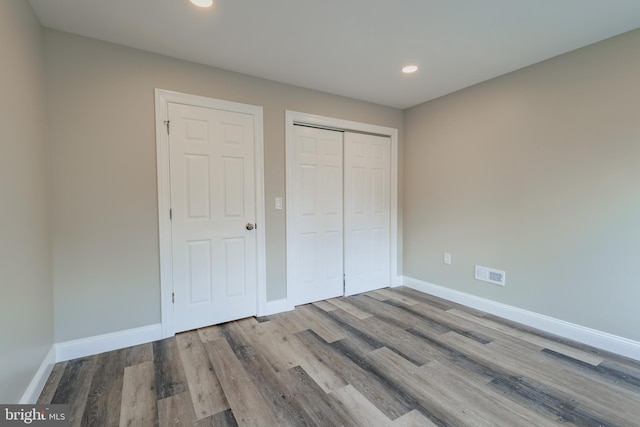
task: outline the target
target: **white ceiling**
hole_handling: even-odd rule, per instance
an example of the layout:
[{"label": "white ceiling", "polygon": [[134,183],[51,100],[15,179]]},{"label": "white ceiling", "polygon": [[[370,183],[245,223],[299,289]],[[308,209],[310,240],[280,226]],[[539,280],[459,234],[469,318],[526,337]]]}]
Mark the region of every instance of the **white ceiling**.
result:
[{"label": "white ceiling", "polygon": [[[44,26],[259,77],[403,109],[546,59],[640,27],[640,0],[283,0],[214,0],[214,8],[204,10],[191,5],[187,0],[29,0]],[[420,70],[412,76],[401,75],[400,68],[408,63],[419,64]]]}]

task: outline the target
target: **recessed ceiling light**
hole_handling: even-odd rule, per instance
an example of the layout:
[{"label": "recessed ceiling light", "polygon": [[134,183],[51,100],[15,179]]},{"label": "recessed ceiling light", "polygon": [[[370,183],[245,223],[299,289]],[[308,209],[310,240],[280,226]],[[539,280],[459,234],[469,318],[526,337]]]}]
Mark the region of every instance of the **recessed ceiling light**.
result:
[{"label": "recessed ceiling light", "polygon": [[410,74],[416,72],[418,69],[419,68],[415,65],[408,65],[402,68],[402,72],[406,74]]},{"label": "recessed ceiling light", "polygon": [[213,0],[190,0],[192,4],[193,4],[199,7],[211,7],[213,3]]}]

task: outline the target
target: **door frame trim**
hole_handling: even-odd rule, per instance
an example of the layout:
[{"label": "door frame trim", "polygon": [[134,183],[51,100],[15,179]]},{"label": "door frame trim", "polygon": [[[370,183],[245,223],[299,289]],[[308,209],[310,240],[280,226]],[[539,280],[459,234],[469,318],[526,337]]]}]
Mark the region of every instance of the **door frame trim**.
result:
[{"label": "door frame trim", "polygon": [[[285,110],[285,136],[286,212],[292,212],[293,197],[294,193],[292,183],[295,176],[295,160],[296,156],[293,125],[309,125],[332,130],[369,133],[389,137],[391,141],[390,212],[390,286],[397,286],[401,284],[401,278],[398,274],[398,235],[399,231],[398,206],[398,129],[394,128],[322,116],[294,111]],[[296,302],[289,298],[291,294],[289,287],[295,275],[293,253],[288,248],[293,247],[292,240],[294,235],[293,228],[293,219],[286,215],[286,238],[287,250],[286,254],[287,266],[287,305],[292,310]]]},{"label": "door frame trim", "polygon": [[161,315],[162,337],[166,338],[175,335],[172,296],[173,289],[171,224],[169,216],[170,203],[169,140],[165,125],[168,115],[168,106],[170,102],[247,114],[254,116],[254,157],[256,220],[256,246],[257,298],[255,310],[256,314],[262,311],[266,303],[266,249],[264,183],[263,107],[159,89],[155,88],[155,116],[158,207]]}]

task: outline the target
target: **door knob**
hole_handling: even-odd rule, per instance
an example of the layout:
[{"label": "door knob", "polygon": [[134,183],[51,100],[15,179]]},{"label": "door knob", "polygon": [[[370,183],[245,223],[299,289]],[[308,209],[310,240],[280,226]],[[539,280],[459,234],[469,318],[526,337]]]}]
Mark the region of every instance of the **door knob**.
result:
[{"label": "door knob", "polygon": [[250,231],[254,229],[255,228],[254,224],[250,223],[247,223],[246,225],[246,229]]}]

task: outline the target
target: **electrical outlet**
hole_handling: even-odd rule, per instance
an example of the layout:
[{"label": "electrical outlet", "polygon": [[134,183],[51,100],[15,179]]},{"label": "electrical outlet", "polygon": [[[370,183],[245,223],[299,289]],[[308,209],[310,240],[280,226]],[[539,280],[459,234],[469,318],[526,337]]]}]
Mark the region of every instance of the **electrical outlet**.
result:
[{"label": "electrical outlet", "polygon": [[451,263],[451,254],[445,252],[443,255],[443,260],[444,264],[450,265]]}]

